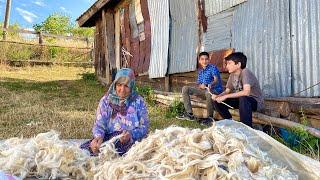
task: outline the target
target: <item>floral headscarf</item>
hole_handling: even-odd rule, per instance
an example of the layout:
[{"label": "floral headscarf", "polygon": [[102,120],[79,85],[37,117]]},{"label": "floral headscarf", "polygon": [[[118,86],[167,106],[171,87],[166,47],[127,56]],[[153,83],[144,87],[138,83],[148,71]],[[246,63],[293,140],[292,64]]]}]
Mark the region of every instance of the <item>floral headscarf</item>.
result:
[{"label": "floral headscarf", "polygon": [[[134,100],[135,100],[138,94],[135,90],[135,76],[133,71],[129,68],[121,68],[117,73],[115,77],[115,79],[111,85],[107,93],[108,97],[109,103],[113,110],[112,115],[113,116],[115,116],[119,111],[121,115],[126,115],[127,108],[129,103]],[[125,83],[130,88],[130,92],[129,96],[122,100],[120,98],[116,93],[116,83]]]}]

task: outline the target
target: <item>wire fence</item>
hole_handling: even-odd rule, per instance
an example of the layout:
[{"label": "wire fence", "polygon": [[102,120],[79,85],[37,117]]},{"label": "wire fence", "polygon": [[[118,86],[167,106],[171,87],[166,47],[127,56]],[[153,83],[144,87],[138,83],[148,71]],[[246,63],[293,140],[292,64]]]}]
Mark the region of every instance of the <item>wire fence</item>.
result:
[{"label": "wire fence", "polygon": [[19,65],[30,64],[66,64],[70,65],[74,64],[85,65],[83,64],[92,65],[93,58],[92,54],[93,40],[89,38],[56,35],[44,33],[25,30],[11,30],[1,28],[1,34],[6,33],[6,38],[1,40],[0,41],[0,58],[1,64]]}]

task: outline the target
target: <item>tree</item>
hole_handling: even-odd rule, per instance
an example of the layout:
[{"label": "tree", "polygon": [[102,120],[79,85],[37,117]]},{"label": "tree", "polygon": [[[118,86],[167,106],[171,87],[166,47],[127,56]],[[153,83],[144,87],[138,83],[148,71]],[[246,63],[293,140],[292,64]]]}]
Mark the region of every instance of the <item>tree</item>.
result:
[{"label": "tree", "polygon": [[67,16],[59,13],[55,13],[53,14],[48,16],[42,23],[38,24],[34,24],[33,27],[37,32],[44,32],[53,34],[66,35],[70,35],[86,37],[92,37],[94,33],[94,29],[92,28],[83,28],[73,24],[70,22],[70,18]]},{"label": "tree", "polygon": [[75,26],[71,29],[71,33],[75,36],[86,37],[93,37],[94,33],[94,28],[87,28]]},{"label": "tree", "polygon": [[[14,30],[19,30],[20,28],[20,27],[19,23],[15,22],[15,23],[9,25],[9,29]],[[19,34],[20,33],[13,32],[9,32],[8,35],[11,36],[18,36]],[[2,35],[3,34],[3,30],[1,28],[0,30],[0,34]],[[0,23],[0,27],[3,27],[3,23],[1,21]]]},{"label": "tree", "polygon": [[48,16],[48,17],[46,20],[39,24],[34,24],[33,27],[36,30],[34,31],[40,32],[40,31],[48,33],[55,34],[66,35],[70,33],[72,28],[72,24],[70,23],[70,19],[68,16],[60,14],[61,13],[55,13],[53,14]]}]

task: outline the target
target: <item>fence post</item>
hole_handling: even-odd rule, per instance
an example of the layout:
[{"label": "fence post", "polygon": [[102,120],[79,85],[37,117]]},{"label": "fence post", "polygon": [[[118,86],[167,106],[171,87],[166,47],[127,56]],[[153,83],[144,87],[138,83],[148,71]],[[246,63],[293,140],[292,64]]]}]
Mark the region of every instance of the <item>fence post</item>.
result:
[{"label": "fence post", "polygon": [[7,33],[6,29],[3,29],[3,40],[6,41],[7,37]]},{"label": "fence post", "polygon": [[89,39],[87,36],[86,39],[87,47],[90,48],[90,44]]},{"label": "fence post", "polygon": [[7,38],[7,30],[9,26],[10,15],[11,5],[11,0],[7,0],[6,3],[6,7],[5,16],[3,28],[4,26],[5,30],[3,32],[3,40],[6,40]]},{"label": "fence post", "polygon": [[43,39],[42,32],[40,30],[38,34],[39,38],[39,44],[42,45],[43,43]]},{"label": "fence post", "polygon": [[39,40],[40,49],[39,54],[39,60],[43,60],[43,58],[44,52],[42,51],[44,51],[43,42],[43,36],[41,31],[38,32]]}]

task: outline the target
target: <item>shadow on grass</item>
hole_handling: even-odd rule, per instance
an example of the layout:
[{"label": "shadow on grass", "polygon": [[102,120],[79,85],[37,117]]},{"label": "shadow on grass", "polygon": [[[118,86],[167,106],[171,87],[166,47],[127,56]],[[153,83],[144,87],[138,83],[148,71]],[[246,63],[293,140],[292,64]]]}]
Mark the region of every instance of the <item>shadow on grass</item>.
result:
[{"label": "shadow on grass", "polygon": [[38,91],[42,93],[57,94],[61,93],[62,92],[67,92],[67,95],[73,96],[77,97],[81,91],[84,87],[89,90],[96,91],[98,88],[102,95],[105,91],[105,88],[98,84],[98,82],[94,81],[90,81],[81,79],[77,80],[64,80],[52,81],[42,82],[29,80],[25,80],[10,78],[0,78],[0,86],[10,91],[21,92],[34,91]]}]

